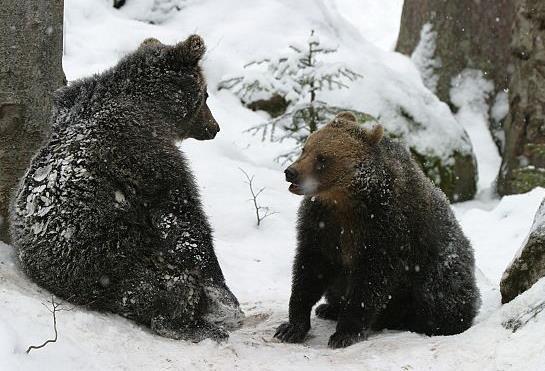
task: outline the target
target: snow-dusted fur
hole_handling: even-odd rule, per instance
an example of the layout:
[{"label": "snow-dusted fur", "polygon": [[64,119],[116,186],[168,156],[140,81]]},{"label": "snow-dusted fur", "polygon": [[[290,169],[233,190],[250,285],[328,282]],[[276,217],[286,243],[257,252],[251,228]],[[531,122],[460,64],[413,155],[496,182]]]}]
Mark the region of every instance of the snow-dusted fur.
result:
[{"label": "snow-dusted fur", "polygon": [[382,136],[381,127],[367,131],[356,126],[354,115],[343,113],[325,127],[309,137],[302,157],[287,170],[289,181],[297,184],[310,175],[319,182],[318,193],[305,195],[299,210],[297,251],[293,267],[292,291],[289,308],[289,322],[279,327],[276,337],[287,342],[301,342],[310,328],[310,313],[314,304],[325,294],[328,303],[320,305],[316,311],[318,316],[338,321],[336,331],[330,338],[329,345],[333,347],[343,347],[365,338],[368,330],[388,329],[405,329],[430,335],[447,335],[460,333],[470,327],[480,302],[478,290],[475,283],[473,250],[455,218],[444,195],[423,173],[405,148],[398,143]]},{"label": "snow-dusted fur", "polygon": [[206,104],[206,85],[198,64],[205,50],[202,38],[194,35],[174,46],[168,46],[151,39],[108,71],[76,82],[57,93],[50,138],[37,154],[21,184],[12,208],[11,233],[23,270],[38,284],[70,302],[120,314],[152,328],[158,334],[172,338],[198,340],[208,337],[220,339],[228,336],[224,327],[238,321],[242,314],[237,300],[227,287],[213,248],[211,229],[201,206],[198,190],[184,156],[174,142],[183,138],[213,139],[219,128]]}]

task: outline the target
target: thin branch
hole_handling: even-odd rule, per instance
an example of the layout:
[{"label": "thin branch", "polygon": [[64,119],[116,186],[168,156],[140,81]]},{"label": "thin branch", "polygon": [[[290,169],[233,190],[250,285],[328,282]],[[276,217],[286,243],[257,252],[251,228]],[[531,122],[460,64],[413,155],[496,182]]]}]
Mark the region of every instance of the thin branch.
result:
[{"label": "thin branch", "polygon": [[36,349],[44,348],[47,344],[56,342],[58,338],[57,322],[56,313],[62,311],[69,311],[73,308],[67,308],[63,307],[61,303],[56,303],[53,295],[50,302],[51,304],[51,308],[44,303],[41,304],[52,314],[53,320],[54,338],[46,340],[45,342],[40,345],[30,345],[26,351],[27,355],[31,350]]},{"label": "thin branch", "polygon": [[269,207],[260,206],[258,202],[258,196],[262,194],[265,189],[265,187],[260,188],[257,192],[254,189],[254,185],[253,180],[254,182],[255,175],[250,176],[246,171],[239,167],[239,170],[243,173],[247,180],[243,182],[248,185],[252,197],[251,197],[250,201],[252,201],[254,206],[258,228],[260,226],[262,221],[266,218],[272,215],[277,214],[277,212],[271,211]]},{"label": "thin branch", "polygon": [[503,325],[505,328],[510,329],[515,332],[519,329],[524,326],[533,319],[541,312],[545,310],[545,300],[536,305],[527,309],[527,310],[519,315],[515,318],[512,318],[504,322]]}]

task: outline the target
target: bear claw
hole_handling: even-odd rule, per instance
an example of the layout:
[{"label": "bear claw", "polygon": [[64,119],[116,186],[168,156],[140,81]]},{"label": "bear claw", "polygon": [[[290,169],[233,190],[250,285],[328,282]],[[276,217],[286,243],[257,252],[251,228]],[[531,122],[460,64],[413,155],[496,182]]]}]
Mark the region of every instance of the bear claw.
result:
[{"label": "bear claw", "polygon": [[340,348],[344,348],[354,344],[358,342],[366,340],[368,336],[367,332],[362,332],[354,334],[350,333],[343,333],[335,332],[330,338],[328,344],[329,347],[335,349]]},{"label": "bear claw", "polygon": [[309,329],[301,326],[287,322],[282,324],[278,327],[274,337],[278,339],[282,342],[293,343],[299,343],[303,341]]}]

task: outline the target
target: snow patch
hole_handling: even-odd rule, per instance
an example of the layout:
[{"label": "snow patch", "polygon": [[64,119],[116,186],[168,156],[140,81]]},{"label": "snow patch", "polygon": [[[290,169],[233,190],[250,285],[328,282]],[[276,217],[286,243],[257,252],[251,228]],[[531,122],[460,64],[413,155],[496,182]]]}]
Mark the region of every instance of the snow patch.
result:
[{"label": "snow patch", "polygon": [[411,59],[421,74],[424,85],[431,91],[435,93],[437,88],[439,77],[435,72],[435,70],[441,67],[441,62],[440,58],[435,56],[437,32],[433,31],[433,26],[430,22],[423,25],[420,35],[420,39],[419,42],[411,55]]},{"label": "snow patch", "polygon": [[489,107],[487,102],[494,89],[493,83],[485,78],[483,74],[480,70],[470,69],[466,69],[452,79],[451,84],[450,96],[451,102],[459,109],[455,116],[457,121],[464,127],[474,145],[474,151],[477,163],[478,177],[477,192],[485,191],[490,193],[493,188],[502,161],[489,129],[489,117],[488,115]]}]

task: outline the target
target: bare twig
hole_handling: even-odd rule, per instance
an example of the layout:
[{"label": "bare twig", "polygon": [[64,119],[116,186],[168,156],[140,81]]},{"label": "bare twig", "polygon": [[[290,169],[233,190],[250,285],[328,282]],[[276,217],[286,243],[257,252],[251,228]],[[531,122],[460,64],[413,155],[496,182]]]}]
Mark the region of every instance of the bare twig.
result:
[{"label": "bare twig", "polygon": [[502,323],[505,328],[510,329],[514,332],[525,325],[529,322],[545,309],[545,300],[536,305],[529,308],[524,312],[520,314],[517,318],[512,318]]},{"label": "bare twig", "polygon": [[31,350],[36,349],[44,348],[47,344],[56,342],[58,338],[57,321],[56,317],[56,313],[62,311],[68,311],[73,309],[71,308],[67,308],[63,307],[61,303],[55,302],[55,298],[52,296],[50,301],[51,305],[51,309],[44,303],[42,303],[48,310],[52,315],[53,319],[54,337],[53,339],[49,339],[40,345],[30,345],[26,351],[27,355]]},{"label": "bare twig", "polygon": [[249,187],[252,198],[250,199],[253,203],[256,215],[257,225],[259,227],[264,219],[270,216],[279,213],[272,211],[269,207],[261,206],[259,205],[258,200],[259,195],[265,190],[265,187],[260,188],[259,190],[255,191],[253,182],[255,177],[254,175],[251,176],[245,171],[241,168],[238,169],[243,173],[247,180],[245,182]]}]

